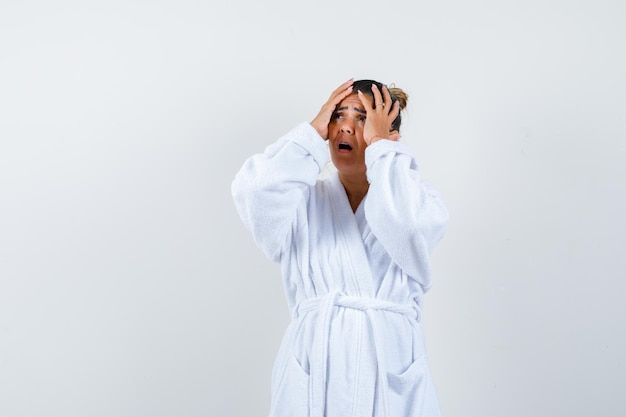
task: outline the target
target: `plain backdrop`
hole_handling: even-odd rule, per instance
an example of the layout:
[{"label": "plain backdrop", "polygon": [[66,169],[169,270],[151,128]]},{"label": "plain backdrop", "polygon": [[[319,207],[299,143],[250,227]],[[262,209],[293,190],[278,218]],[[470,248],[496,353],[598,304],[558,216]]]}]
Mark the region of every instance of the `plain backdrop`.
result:
[{"label": "plain backdrop", "polygon": [[271,367],[289,317],[277,265],[265,259],[236,215],[229,186],[241,163],[300,122],[312,120],[333,89],[348,78],[371,78],[403,88],[410,96],[402,134],[418,155],[422,175],[444,194],[451,216],[447,234],[433,254],[434,287],[426,296],[425,327],[429,357],[444,417],[623,416],[626,411],[626,321],[626,3],[620,0],[363,1],[265,1],[135,0],[83,1],[3,0],[0,4],[0,417],[134,417],[265,416],[269,409]]}]

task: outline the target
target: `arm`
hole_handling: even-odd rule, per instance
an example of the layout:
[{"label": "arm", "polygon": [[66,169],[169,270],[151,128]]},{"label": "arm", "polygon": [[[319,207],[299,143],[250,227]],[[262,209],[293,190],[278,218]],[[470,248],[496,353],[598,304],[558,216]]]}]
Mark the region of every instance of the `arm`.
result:
[{"label": "arm", "polygon": [[242,221],[251,232],[256,243],[271,260],[278,261],[281,255],[290,244],[289,238],[299,205],[309,196],[310,190],[329,158],[327,145],[320,137],[316,130],[308,123],[301,123],[275,143],[267,147],[263,153],[255,155],[246,160],[243,166],[236,175],[231,188],[234,201]]},{"label": "arm", "polygon": [[387,251],[393,260],[406,274],[419,280],[426,290],[430,286],[430,267],[429,256],[435,245],[443,236],[448,218],[448,213],[439,193],[428,184],[421,180],[417,165],[411,150],[407,144],[390,140],[379,140],[369,146],[366,150],[367,175],[370,186],[365,204],[365,215],[373,233]]},{"label": "arm", "polygon": [[408,275],[420,282],[426,291],[431,285],[429,256],[433,248],[443,235],[448,218],[448,212],[438,192],[421,180],[413,153],[408,145],[399,141],[399,132],[390,130],[392,122],[400,112],[399,101],[393,103],[388,89],[384,86],[382,94],[374,84],[372,88],[373,100],[360,93],[361,102],[368,113],[363,133],[365,141],[368,145],[365,154],[368,181],[370,185],[364,208],[367,221],[373,233],[396,264]]},{"label": "arm", "polygon": [[249,158],[237,174],[231,188],[236,207],[246,227],[251,230],[256,243],[271,260],[279,261],[282,253],[289,247],[292,228],[297,218],[298,208],[309,197],[311,188],[315,183],[319,174],[330,158],[326,141],[328,134],[328,124],[337,104],[345,97],[351,93],[353,80],[350,79],[339,86],[332,94],[311,123],[302,123],[272,145],[266,148],[264,153]]}]

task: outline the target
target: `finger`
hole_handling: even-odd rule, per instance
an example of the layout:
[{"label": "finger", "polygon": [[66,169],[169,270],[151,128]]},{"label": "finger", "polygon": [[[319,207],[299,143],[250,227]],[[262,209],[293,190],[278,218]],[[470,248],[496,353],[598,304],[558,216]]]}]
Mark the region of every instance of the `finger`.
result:
[{"label": "finger", "polygon": [[394,141],[398,141],[400,138],[399,132],[396,130],[390,131],[388,139]]},{"label": "finger", "polygon": [[384,86],[383,87],[383,93],[385,106],[389,112],[391,110],[390,106],[391,106],[392,101],[390,93],[386,85]]},{"label": "finger", "polygon": [[385,104],[382,98],[381,93],[378,88],[374,83],[371,88],[374,96],[374,107],[377,111],[380,107],[380,109],[384,109],[384,104]]},{"label": "finger", "polygon": [[337,89],[339,91],[340,91],[346,88],[354,83],[354,78],[351,78],[349,79],[340,85]]},{"label": "finger", "polygon": [[398,115],[400,110],[399,105],[399,101],[396,101],[393,105],[390,111],[389,115],[391,120],[393,121]]},{"label": "finger", "polygon": [[334,111],[337,105],[346,97],[353,93],[353,89],[352,80],[349,80],[337,88],[331,95],[328,100],[324,105],[325,111]]},{"label": "finger", "polygon": [[371,98],[363,93],[359,90],[358,89],[357,93],[360,100],[363,105],[366,112],[370,112],[374,110],[373,106],[373,102]]},{"label": "finger", "polygon": [[343,99],[353,93],[353,86],[349,85],[347,88],[337,94],[332,101],[333,105],[335,105],[335,106],[340,103]]},{"label": "finger", "polygon": [[337,96],[342,94],[346,92],[349,88],[351,90],[354,79],[352,78],[343,83],[333,91],[330,97],[331,100]]}]

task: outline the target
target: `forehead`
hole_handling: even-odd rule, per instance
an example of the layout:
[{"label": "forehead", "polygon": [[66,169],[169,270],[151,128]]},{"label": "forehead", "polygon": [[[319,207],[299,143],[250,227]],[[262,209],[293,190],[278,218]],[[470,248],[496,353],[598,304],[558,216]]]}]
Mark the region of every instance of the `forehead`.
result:
[{"label": "forehead", "polygon": [[359,109],[358,110],[364,111],[364,108],[362,103],[358,96],[355,94],[353,94],[345,98],[337,105],[337,109],[340,110],[346,109],[349,110]]}]

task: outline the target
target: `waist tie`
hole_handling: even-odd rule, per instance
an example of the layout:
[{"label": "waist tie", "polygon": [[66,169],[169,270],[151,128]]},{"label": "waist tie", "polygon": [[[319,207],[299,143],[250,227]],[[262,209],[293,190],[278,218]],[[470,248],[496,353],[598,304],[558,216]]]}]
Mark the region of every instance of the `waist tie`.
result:
[{"label": "waist tie", "polygon": [[380,383],[383,416],[389,416],[387,401],[387,393],[388,387],[386,375],[384,355],[377,317],[372,314],[373,311],[385,311],[404,315],[415,320],[416,324],[421,321],[421,310],[417,303],[407,304],[399,304],[383,300],[344,295],[336,290],[322,297],[306,299],[297,304],[293,312],[294,320],[305,313],[318,310],[318,314],[315,326],[315,331],[310,358],[310,370],[309,401],[310,417],[325,417],[328,355],[331,319],[334,307],[339,307],[363,311],[369,319],[374,339],[378,376],[377,386]]}]

